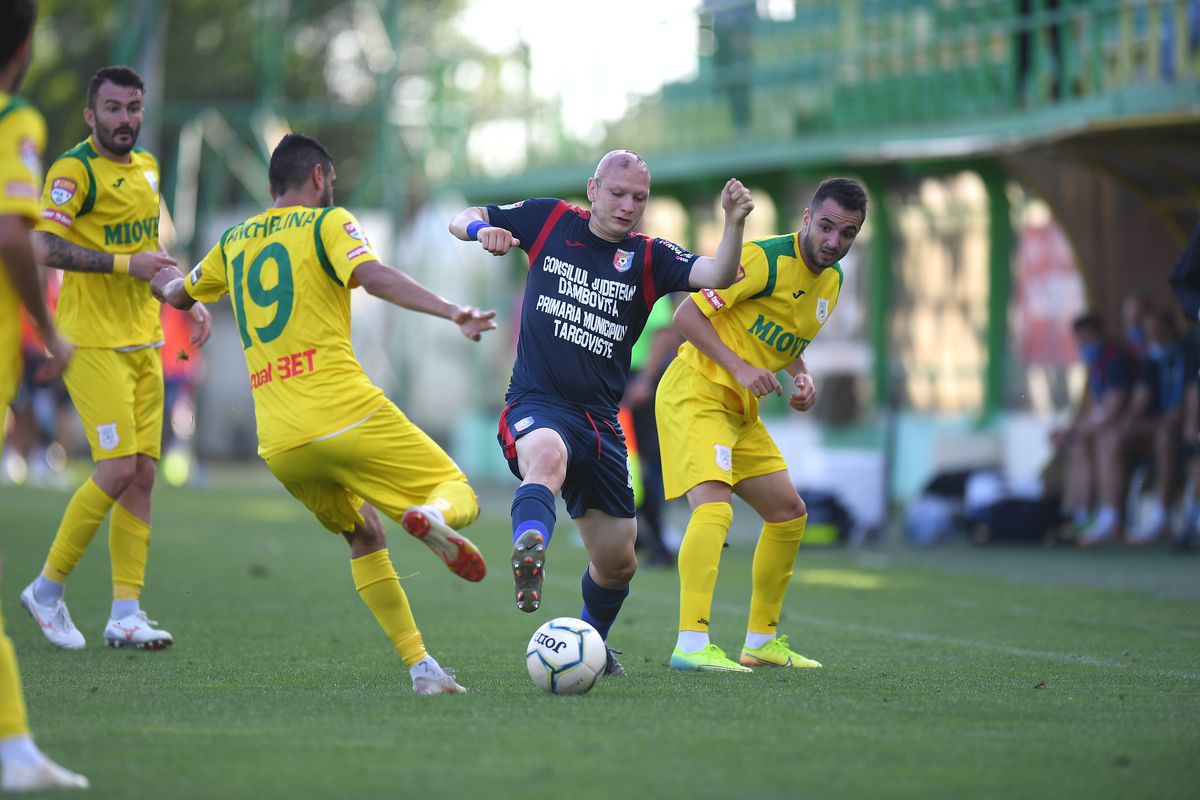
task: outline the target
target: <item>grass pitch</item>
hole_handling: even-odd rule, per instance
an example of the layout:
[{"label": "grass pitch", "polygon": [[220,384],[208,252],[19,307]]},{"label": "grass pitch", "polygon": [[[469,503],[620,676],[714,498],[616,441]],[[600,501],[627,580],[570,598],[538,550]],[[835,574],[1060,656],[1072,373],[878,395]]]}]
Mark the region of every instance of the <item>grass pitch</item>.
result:
[{"label": "grass pitch", "polygon": [[[48,754],[91,778],[94,797],[247,798],[368,797],[542,798],[707,797],[1195,797],[1200,767],[1200,559],[1145,552],[951,548],[924,554],[892,549],[854,553],[802,548],[781,627],[798,651],[825,662],[822,671],[757,670],[753,675],[681,674],[666,668],[675,637],[677,580],[673,571],[643,569],[611,637],[632,677],[603,681],[587,696],[555,697],[539,693],[524,674],[524,644],[542,620],[579,613],[579,579],[585,560],[562,517],[550,553],[545,605],[533,616],[514,610],[508,573],[507,493],[498,494],[468,533],[483,549],[492,572],[482,584],[465,584],[391,524],[391,551],[430,649],[472,692],[464,697],[414,698],[405,668],[354,592],[346,548],[260,471],[249,471],[204,490],[156,489],[154,541],[144,606],[178,641],[164,653],[116,652],[100,642],[109,602],[109,568],[103,529],[69,585],[67,600],[89,648],[76,653],[53,650],[18,606],[17,595],[40,566],[68,495],[27,489],[0,489],[0,550],[4,554],[3,616],[18,649],[34,733]],[[752,551],[738,546],[725,551],[713,614],[713,641],[736,654],[744,631]]]}]

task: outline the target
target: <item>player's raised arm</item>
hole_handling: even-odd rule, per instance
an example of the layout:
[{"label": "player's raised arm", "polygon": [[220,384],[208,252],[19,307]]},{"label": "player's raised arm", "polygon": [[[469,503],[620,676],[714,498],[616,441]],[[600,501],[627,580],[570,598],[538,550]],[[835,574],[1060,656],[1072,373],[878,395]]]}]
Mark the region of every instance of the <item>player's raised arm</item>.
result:
[{"label": "player's raised arm", "polygon": [[732,375],[739,384],[747,388],[757,397],[762,397],[772,392],[782,396],[782,387],[772,370],[752,366],[735,353],[720,337],[709,318],[702,313],[689,296],[680,305],[673,318],[676,329],[701,352]]},{"label": "player's raised arm", "polygon": [[473,306],[460,306],[430,291],[402,271],[376,261],[361,263],[354,269],[353,279],[371,294],[400,307],[451,320],[458,326],[466,337],[478,342],[483,332],[496,329],[494,309],[485,311]]},{"label": "player's raised arm", "polygon": [[508,230],[490,225],[487,208],[483,207],[468,207],[456,215],[451,221],[449,227],[450,234],[463,241],[479,240],[484,250],[498,256],[506,254],[512,247],[520,245],[520,241]]},{"label": "player's raised arm", "polygon": [[739,180],[730,178],[722,191],[721,203],[724,213],[724,228],[722,238],[715,257],[701,257],[693,265],[688,279],[692,288],[725,288],[731,285],[735,280],[743,242],[745,220],[754,207],[753,198],[749,190]]}]

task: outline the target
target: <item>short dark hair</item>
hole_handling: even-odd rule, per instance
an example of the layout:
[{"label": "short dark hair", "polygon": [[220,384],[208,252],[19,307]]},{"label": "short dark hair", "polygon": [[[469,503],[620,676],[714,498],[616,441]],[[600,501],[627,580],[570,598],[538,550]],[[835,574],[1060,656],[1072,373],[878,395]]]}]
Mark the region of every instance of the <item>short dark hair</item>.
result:
[{"label": "short dark hair", "polygon": [[4,0],[0,5],[0,67],[7,66],[19,48],[31,34],[37,11],[36,0]]},{"label": "short dark hair", "polygon": [[1098,337],[1103,336],[1104,330],[1104,324],[1102,318],[1097,314],[1093,312],[1086,312],[1075,318],[1072,324],[1073,331],[1077,336],[1081,334],[1089,333]]},{"label": "short dark hair", "polygon": [[289,133],[283,137],[272,153],[268,173],[270,188],[274,194],[279,195],[303,183],[311,173],[314,166],[321,164],[326,172],[332,170],[333,160],[326,148],[316,139],[302,133]]},{"label": "short dark hair", "polygon": [[87,107],[94,110],[99,89],[106,82],[110,82],[118,86],[137,89],[144,92],[144,81],[136,71],[127,66],[110,66],[99,69],[89,80],[87,95]]},{"label": "short dark hair", "polygon": [[846,178],[836,177],[824,180],[819,186],[811,201],[811,208],[816,208],[823,200],[832,199],[847,211],[858,211],[862,213],[865,221],[868,199],[865,189],[856,181]]}]

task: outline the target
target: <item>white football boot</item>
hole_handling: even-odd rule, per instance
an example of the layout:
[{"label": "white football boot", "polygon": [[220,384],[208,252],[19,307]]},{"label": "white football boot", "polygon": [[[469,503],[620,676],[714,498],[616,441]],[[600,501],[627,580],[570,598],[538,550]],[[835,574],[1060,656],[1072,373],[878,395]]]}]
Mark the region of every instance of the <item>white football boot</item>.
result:
[{"label": "white football boot", "polygon": [[1095,547],[1115,541],[1121,524],[1121,520],[1115,509],[1103,506],[1090,526],[1082,531],[1077,540],[1078,546],[1084,548]]},{"label": "white football boot", "polygon": [[1170,520],[1166,507],[1156,502],[1149,517],[1142,525],[1127,533],[1125,544],[1132,546],[1143,546],[1153,544],[1169,535],[1169,526]]},{"label": "white football boot", "polygon": [[481,581],[486,574],[486,564],[478,548],[466,537],[446,524],[442,512],[433,506],[414,506],[404,512],[400,523],[406,532],[425,543],[455,574],[471,582]]},{"label": "white football boot", "polygon": [[173,638],[169,632],[153,628],[159,623],[148,619],[145,611],[139,610],[118,620],[110,619],[107,624],[103,635],[106,645],[116,648],[135,648],[151,650],[163,649],[173,644]]},{"label": "white football boot", "polygon": [[414,693],[420,695],[455,694],[467,694],[467,689],[456,682],[453,670],[441,668],[435,664],[431,665],[423,663],[417,667],[419,673],[412,676]]},{"label": "white football boot", "polygon": [[60,597],[53,605],[42,605],[35,600],[32,583],[21,592],[20,603],[37,623],[45,636],[51,643],[60,648],[73,650],[84,649],[86,642],[85,638],[73,623],[66,605]]},{"label": "white football boot", "polygon": [[2,781],[0,781],[0,791],[9,792],[32,792],[59,789],[86,789],[90,786],[88,779],[82,775],[71,772],[46,757],[37,767],[31,767],[21,764],[11,764],[5,767]]}]

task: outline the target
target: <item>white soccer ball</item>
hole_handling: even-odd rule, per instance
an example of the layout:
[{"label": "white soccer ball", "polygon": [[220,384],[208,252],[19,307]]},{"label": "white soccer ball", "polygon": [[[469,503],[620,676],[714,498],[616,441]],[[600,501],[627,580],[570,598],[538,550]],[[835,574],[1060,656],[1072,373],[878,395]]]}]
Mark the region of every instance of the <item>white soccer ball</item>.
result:
[{"label": "white soccer ball", "polygon": [[555,694],[580,694],[589,691],[604,672],[607,655],[605,643],[599,633],[589,624],[579,619],[567,617],[559,617],[546,622],[535,632],[528,645],[526,657],[527,670],[535,685],[545,691]]}]

